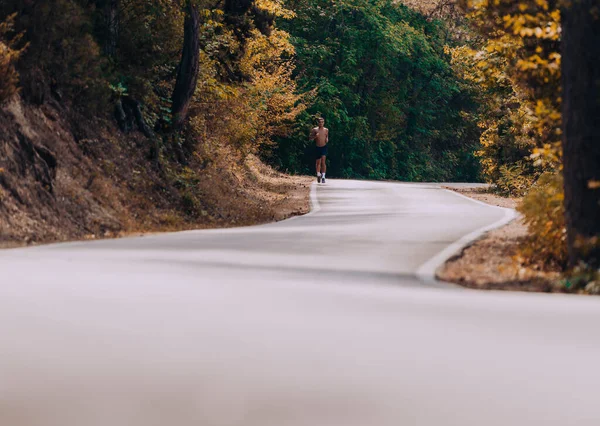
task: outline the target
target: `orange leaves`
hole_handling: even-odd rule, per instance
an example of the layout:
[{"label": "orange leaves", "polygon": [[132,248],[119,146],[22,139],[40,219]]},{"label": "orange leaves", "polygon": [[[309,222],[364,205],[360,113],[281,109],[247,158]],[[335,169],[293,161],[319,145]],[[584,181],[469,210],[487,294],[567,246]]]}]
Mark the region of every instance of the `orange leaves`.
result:
[{"label": "orange leaves", "polygon": [[[201,55],[202,66],[200,68],[203,74],[199,80],[197,100],[204,108],[209,108],[210,112],[204,114],[217,117],[218,126],[211,122],[208,126],[215,128],[211,132],[217,140],[226,140],[245,154],[266,152],[273,143],[273,137],[285,136],[291,131],[291,127],[298,114],[305,110],[308,95],[299,95],[293,78],[294,64],[292,60],[294,49],[289,40],[289,33],[275,28],[270,35],[265,35],[256,30],[252,31],[239,64],[240,70],[250,79],[246,84],[224,83],[219,80],[216,73],[217,63],[206,54]],[[198,127],[205,125],[201,120],[197,120]]]},{"label": "orange leaves", "polygon": [[563,183],[561,174],[547,174],[542,176],[524,199],[519,210],[523,215],[525,223],[529,226],[530,234],[521,249],[522,256],[533,262],[539,261],[546,264],[553,263],[561,265],[565,263],[567,255],[566,246],[566,232],[564,216],[564,206]]},{"label": "orange leaves", "polygon": [[283,0],[255,0],[255,4],[258,9],[268,12],[274,16],[279,17],[286,19],[290,19],[295,17],[295,13],[289,9],[285,8]]},{"label": "orange leaves", "polygon": [[[487,70],[494,55],[502,57],[504,61],[496,61],[499,67],[498,72],[505,75],[513,86],[520,107],[506,109],[496,118],[489,121],[487,129],[482,134],[482,149],[476,154],[481,157],[484,171],[498,186],[509,187],[535,177],[544,171],[538,181],[528,192],[520,209],[531,234],[523,246],[521,256],[531,261],[562,264],[566,259],[566,233],[564,219],[564,199],[561,173],[562,156],[561,145],[561,83],[561,56],[559,52],[559,43],[561,35],[560,12],[555,5],[547,0],[462,0],[469,6],[473,21],[483,35],[487,36],[486,53],[476,70]],[[528,151],[528,160],[508,158],[506,152],[517,151],[520,146]],[[535,166],[535,172],[524,170],[520,177],[521,165]]]},{"label": "orange leaves", "polygon": [[[551,8],[548,0],[523,0],[519,1],[501,0],[486,2],[469,0],[474,22],[489,39],[486,48],[489,53],[495,52],[506,59],[505,72],[522,93],[526,95],[524,100],[531,103],[536,116],[534,121],[535,133],[539,146],[546,144],[553,146],[560,140],[560,96],[560,82],[561,56],[558,50],[558,45],[561,34],[560,25],[560,10]],[[486,63],[481,63],[479,67],[484,67]]]},{"label": "orange leaves", "polygon": [[294,65],[290,58],[294,53],[294,49],[289,40],[289,34],[281,30],[274,30],[269,37],[256,32],[248,44],[246,53],[241,65],[251,78],[251,85],[246,89],[244,102],[249,105],[256,118],[253,124],[255,128],[255,145],[256,149],[270,145],[274,136],[285,136],[290,132],[293,121],[306,107],[304,96],[298,94],[296,84],[292,76]]},{"label": "orange leaves", "polygon": [[245,54],[240,65],[241,69],[246,73],[250,75],[256,70],[272,67],[278,67],[282,57],[291,57],[294,53],[294,48],[289,39],[289,34],[282,30],[274,29],[270,36],[263,35],[257,31],[253,32],[252,37],[247,44]]},{"label": "orange leaves", "polygon": [[598,180],[590,180],[588,183],[588,189],[590,189],[595,190],[600,189],[600,181]]},{"label": "orange leaves", "polygon": [[530,156],[530,159],[534,161],[534,165],[545,168],[556,169],[560,168],[562,155],[560,143],[553,144],[545,144],[541,147],[534,148],[533,152]]},{"label": "orange leaves", "polygon": [[0,41],[0,103],[6,100],[16,93],[18,80],[18,75],[14,68],[13,64],[16,58],[15,54],[4,42]]},{"label": "orange leaves", "polygon": [[14,37],[9,40],[8,35],[11,32],[14,19],[16,15],[11,15],[6,22],[0,22],[0,103],[12,97],[17,91],[19,76],[14,66],[22,51],[14,48],[15,43],[19,37]]},{"label": "orange leaves", "polygon": [[515,35],[522,37],[534,37],[539,39],[558,40],[561,32],[560,27],[560,15],[556,10],[552,13],[539,13],[533,14],[525,13],[504,15],[502,18],[505,28]]}]

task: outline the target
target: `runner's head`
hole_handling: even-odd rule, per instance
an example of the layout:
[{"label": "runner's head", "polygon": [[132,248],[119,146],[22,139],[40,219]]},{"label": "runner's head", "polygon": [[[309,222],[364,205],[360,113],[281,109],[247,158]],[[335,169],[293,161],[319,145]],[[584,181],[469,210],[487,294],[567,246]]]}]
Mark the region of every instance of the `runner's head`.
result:
[{"label": "runner's head", "polygon": [[318,119],[317,117],[317,122],[319,127],[323,127],[325,122],[324,118],[320,117]]}]

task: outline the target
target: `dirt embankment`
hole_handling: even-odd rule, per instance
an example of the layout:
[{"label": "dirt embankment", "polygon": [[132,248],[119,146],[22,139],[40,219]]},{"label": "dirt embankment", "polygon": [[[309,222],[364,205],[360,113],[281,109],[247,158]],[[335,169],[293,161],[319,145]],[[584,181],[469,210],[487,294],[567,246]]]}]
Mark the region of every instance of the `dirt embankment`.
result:
[{"label": "dirt embankment", "polygon": [[[509,224],[499,229],[493,230],[466,248],[458,255],[448,261],[445,266],[438,274],[438,278],[444,281],[456,283],[465,287],[477,289],[500,290],[546,292],[564,292],[564,288],[557,283],[561,276],[559,271],[545,270],[537,266],[524,266],[519,258],[519,245],[527,236],[527,228],[521,219],[518,218]],[[472,189],[456,190],[464,195],[492,205],[509,208],[516,208],[521,199],[507,198],[501,197],[482,190]]]},{"label": "dirt embankment", "polygon": [[230,147],[206,141],[198,142],[198,150],[186,167],[165,160],[160,167],[148,159],[149,141],[139,133],[123,134],[108,120],[69,116],[69,112],[57,104],[33,105],[24,104],[18,97],[0,108],[0,243],[1,247],[78,239],[116,237],[132,233],[246,225],[269,222],[305,213],[309,210],[310,178],[283,175],[264,165],[254,156],[244,157]]}]

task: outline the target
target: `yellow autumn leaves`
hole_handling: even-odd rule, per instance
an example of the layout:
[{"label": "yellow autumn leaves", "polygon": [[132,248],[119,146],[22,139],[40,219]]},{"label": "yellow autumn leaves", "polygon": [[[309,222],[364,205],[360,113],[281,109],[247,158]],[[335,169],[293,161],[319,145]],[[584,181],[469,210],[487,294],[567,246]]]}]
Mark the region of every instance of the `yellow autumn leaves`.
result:
[{"label": "yellow autumn leaves", "polygon": [[294,12],[284,7],[284,0],[255,0],[255,6],[259,9],[268,12],[274,16],[279,17],[286,19],[290,19],[295,16]]},{"label": "yellow autumn leaves", "polygon": [[292,76],[294,64],[291,58],[294,53],[294,48],[289,40],[289,34],[284,31],[275,29],[268,37],[255,31],[247,47],[246,53],[240,66],[251,78],[251,83],[245,91],[245,102],[252,113],[255,136],[253,145],[255,149],[266,148],[272,143],[272,138],[276,136],[286,136],[290,131],[295,119],[306,107],[305,100],[308,94],[300,95],[297,90],[296,83]]},{"label": "yellow autumn leaves", "polygon": [[[247,41],[238,67],[248,81],[241,84],[237,82],[224,82],[218,78],[218,62],[203,52],[201,56],[201,73],[196,98],[197,103],[202,112],[192,119],[193,124],[201,134],[206,134],[206,128],[210,128],[209,134],[216,144],[226,140],[245,154],[252,153],[268,154],[275,137],[286,136],[290,133],[297,116],[306,109],[306,101],[312,92],[299,94],[292,74],[294,70],[293,58],[295,51],[287,32],[275,28],[267,36],[255,29]],[[291,16],[282,6],[282,2],[261,0],[256,5],[278,16]],[[202,117],[215,116],[212,124],[206,122]],[[223,41],[231,46],[235,39],[230,37]],[[227,37],[226,33],[220,37]]]},{"label": "yellow autumn leaves", "polygon": [[[563,263],[566,258],[565,230],[563,209],[561,133],[561,56],[559,50],[561,32],[560,13],[557,6],[545,0],[462,0],[461,4],[468,10],[471,21],[487,39],[480,51],[472,52],[471,58],[476,63],[471,72],[480,79],[484,75],[484,85],[495,108],[482,120],[484,129],[479,152],[484,172],[490,181],[500,186],[509,186],[506,182],[517,181],[509,187],[520,188],[525,196],[520,210],[531,234],[522,248],[521,254],[528,262]],[[522,159],[507,158],[507,152],[519,152],[519,143],[524,150]],[[497,97],[505,96],[511,92],[514,99],[504,102]],[[506,92],[505,81],[513,88]],[[494,87],[505,89],[493,91]]]},{"label": "yellow autumn leaves", "polygon": [[[551,9],[549,2],[545,0],[510,1],[506,0],[462,0],[462,5],[468,10],[470,21],[486,35],[486,43],[480,51],[472,51],[471,56],[476,68],[472,73],[479,75],[478,79],[482,80],[481,75],[485,76],[484,83],[488,89],[509,80],[518,98],[520,114],[528,114],[527,119],[521,120],[524,128],[510,128],[511,132],[531,135],[535,143],[531,152],[537,165],[558,169],[560,162],[560,125],[561,121],[560,106],[560,80],[561,56],[559,52],[560,26],[560,13],[558,9]],[[484,149],[497,142],[488,138],[481,141]],[[494,130],[494,123],[489,123],[488,129]],[[484,132],[483,139],[492,132]]]},{"label": "yellow autumn leaves", "polygon": [[8,33],[11,31],[14,18],[14,14],[5,22],[0,22],[0,103],[12,97],[17,91],[17,87],[19,79],[19,75],[15,69],[14,64],[20,55],[21,51],[13,49],[15,39],[8,40]]}]

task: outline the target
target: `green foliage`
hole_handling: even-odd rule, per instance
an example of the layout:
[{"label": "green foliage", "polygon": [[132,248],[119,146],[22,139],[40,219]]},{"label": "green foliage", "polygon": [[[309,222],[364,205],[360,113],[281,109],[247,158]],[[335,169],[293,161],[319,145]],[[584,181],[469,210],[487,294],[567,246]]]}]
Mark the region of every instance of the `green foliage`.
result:
[{"label": "green foliage", "polygon": [[127,95],[128,91],[126,87],[121,83],[119,81],[119,83],[115,85],[111,84],[109,85],[110,91],[111,89],[112,94],[118,98],[121,98]]},{"label": "green foliage", "polygon": [[300,119],[294,137],[279,140],[275,162],[282,168],[299,172],[312,171],[311,143],[306,139],[315,115],[323,115],[331,132],[329,169],[332,175],[354,178],[416,180],[477,180],[478,164],[472,153],[477,143],[479,132],[475,122],[462,113],[473,106],[471,97],[460,87],[459,80],[451,68],[449,55],[443,51],[448,38],[442,22],[428,20],[421,14],[390,0],[342,0],[334,2],[323,0],[290,0],[287,5],[296,13],[296,18],[282,25],[291,35],[297,54],[299,86],[306,90],[316,88],[318,92],[313,105]]},{"label": "green foliage", "polygon": [[565,266],[567,258],[566,233],[564,214],[563,178],[560,174],[547,172],[542,175],[524,198],[519,210],[523,214],[525,223],[529,228],[530,233],[521,250],[524,258],[531,262],[536,262]]}]

